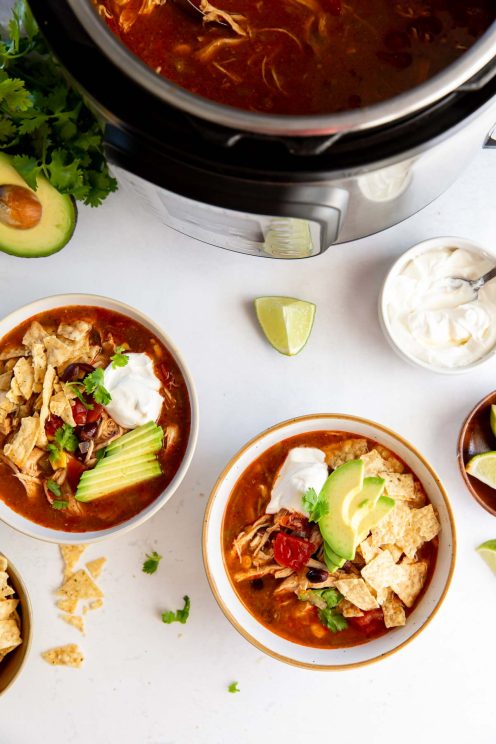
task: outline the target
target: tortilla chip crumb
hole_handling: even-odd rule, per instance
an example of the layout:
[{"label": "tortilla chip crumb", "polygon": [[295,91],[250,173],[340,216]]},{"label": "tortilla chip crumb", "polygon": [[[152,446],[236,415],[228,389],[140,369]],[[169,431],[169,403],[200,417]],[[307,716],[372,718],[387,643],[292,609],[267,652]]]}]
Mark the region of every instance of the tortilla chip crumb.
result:
[{"label": "tortilla chip crumb", "polygon": [[351,438],[346,440],[323,446],[322,449],[325,452],[327,464],[334,470],[341,465],[351,460],[359,458],[368,451],[367,439]]},{"label": "tortilla chip crumb", "polygon": [[66,613],[70,613],[70,614],[74,613],[77,607],[78,601],[77,599],[61,599],[56,602],[56,606],[61,610]]},{"label": "tortilla chip crumb", "polygon": [[380,551],[380,553],[369,563],[361,571],[363,579],[377,592],[384,588],[390,587],[397,577],[397,567],[389,551]]},{"label": "tortilla chip crumb", "polygon": [[87,546],[85,545],[59,545],[61,555],[65,565],[65,572],[64,578],[67,580],[81,557]]},{"label": "tortilla chip crumb", "polygon": [[387,628],[404,626],[406,622],[406,616],[404,607],[400,599],[390,590],[389,590],[386,598],[382,604],[382,608],[384,617],[384,622]]},{"label": "tortilla chip crumb", "polygon": [[356,578],[340,579],[335,582],[336,587],[341,594],[353,604],[360,609],[365,611],[377,608],[379,606],[375,598],[371,593],[364,580],[361,578]]},{"label": "tortilla chip crumb", "polygon": [[97,579],[101,574],[104,566],[107,560],[105,557],[101,557],[101,558],[93,560],[87,563],[86,566],[89,572],[93,578]]},{"label": "tortilla chip crumb", "polygon": [[84,569],[80,569],[66,582],[55,592],[64,595],[69,599],[91,599],[103,597],[103,594],[99,587],[95,584],[89,575]]},{"label": "tortilla chip crumb", "polygon": [[42,658],[50,665],[58,665],[78,668],[82,666],[85,657],[76,644],[68,644],[63,646],[53,648],[41,653]]},{"label": "tortilla chip crumb", "polygon": [[62,614],[58,616],[63,620],[63,621],[72,626],[78,630],[84,635],[85,634],[84,627],[84,622],[82,617],[80,616],[68,614]]},{"label": "tortilla chip crumb", "polygon": [[338,605],[337,609],[345,618],[354,617],[360,617],[364,615],[363,611],[361,610],[348,600],[343,598]]}]

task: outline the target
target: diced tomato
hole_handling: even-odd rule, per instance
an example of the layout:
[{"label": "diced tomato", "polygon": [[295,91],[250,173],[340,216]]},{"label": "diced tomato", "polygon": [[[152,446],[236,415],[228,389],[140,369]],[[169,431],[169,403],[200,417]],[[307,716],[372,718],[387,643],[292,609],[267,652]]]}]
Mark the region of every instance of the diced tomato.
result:
[{"label": "diced tomato", "polygon": [[283,566],[291,568],[295,570],[300,570],[307,562],[315,550],[315,546],[311,542],[294,536],[279,532],[274,542],[274,557],[277,563]]},{"label": "diced tomato", "polygon": [[63,424],[63,420],[58,416],[54,415],[50,415],[45,423],[45,433],[48,439],[53,439],[57,431]]},{"label": "diced tomato", "polygon": [[87,410],[86,423],[93,423],[99,420],[102,414],[103,406],[94,402],[92,398],[91,403],[93,408]]},{"label": "diced tomato", "polygon": [[381,609],[375,609],[364,612],[364,615],[359,617],[354,617],[348,618],[348,622],[353,626],[363,632],[368,636],[373,635],[384,628],[384,617]]},{"label": "diced tomato", "polygon": [[79,483],[81,477],[86,468],[80,461],[71,455],[67,455],[67,481],[73,492],[75,492]]},{"label": "diced tomato", "polygon": [[88,409],[81,400],[74,400],[71,405],[73,417],[77,426],[83,425],[87,423],[93,423],[99,420],[102,412],[103,406],[94,402],[93,396],[85,396],[88,405],[93,407]]}]

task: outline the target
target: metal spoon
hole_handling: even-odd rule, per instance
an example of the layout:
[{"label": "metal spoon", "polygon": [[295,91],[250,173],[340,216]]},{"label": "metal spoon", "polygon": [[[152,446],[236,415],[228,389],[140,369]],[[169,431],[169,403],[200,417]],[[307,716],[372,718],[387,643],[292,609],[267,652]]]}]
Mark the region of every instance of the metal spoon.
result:
[{"label": "metal spoon", "polygon": [[472,301],[476,299],[481,288],[491,280],[496,277],[496,266],[478,279],[471,280],[460,277],[449,277],[441,280],[441,286],[454,292],[457,291],[462,290],[467,296],[466,302]]}]

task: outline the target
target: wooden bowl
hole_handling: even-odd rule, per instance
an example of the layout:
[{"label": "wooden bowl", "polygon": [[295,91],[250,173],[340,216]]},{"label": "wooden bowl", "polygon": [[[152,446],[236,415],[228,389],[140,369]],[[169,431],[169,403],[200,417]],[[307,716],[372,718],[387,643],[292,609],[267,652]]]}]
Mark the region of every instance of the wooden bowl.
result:
[{"label": "wooden bowl", "polygon": [[492,515],[496,516],[496,490],[468,474],[465,469],[466,464],[474,456],[481,453],[496,450],[496,438],[490,427],[490,411],[491,405],[496,404],[496,391],[493,391],[477,404],[467,417],[462,427],[459,438],[457,459],[462,477],[468,489],[477,502]]},{"label": "wooden bowl", "polygon": [[15,596],[20,600],[17,608],[21,622],[21,636],[23,640],[21,644],[10,653],[6,655],[0,663],[0,695],[6,692],[20,674],[27,659],[31,643],[32,632],[31,628],[32,624],[32,608],[26,588],[16,569],[9,561],[7,571],[10,582],[15,591]]}]

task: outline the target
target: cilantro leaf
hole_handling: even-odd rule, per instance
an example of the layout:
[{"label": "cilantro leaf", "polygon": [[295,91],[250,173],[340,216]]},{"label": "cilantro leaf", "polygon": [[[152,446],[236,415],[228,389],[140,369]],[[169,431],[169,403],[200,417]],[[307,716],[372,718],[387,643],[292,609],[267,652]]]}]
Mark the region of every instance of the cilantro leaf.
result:
[{"label": "cilantro leaf", "polygon": [[75,428],[66,423],[65,423],[55,432],[55,441],[60,450],[65,450],[72,453],[77,449],[79,442],[75,434]]},{"label": "cilantro leaf", "polygon": [[8,118],[4,116],[0,116],[0,142],[4,143],[15,138],[16,134],[16,128],[12,121]]},{"label": "cilantro leaf", "polygon": [[162,558],[155,550],[150,554],[146,554],[146,559],[143,564],[142,571],[148,574],[152,574],[156,572],[158,568],[159,563]]},{"label": "cilantro leaf", "polygon": [[307,601],[321,610],[325,610],[332,609],[337,606],[343,597],[335,588],[318,590],[314,589],[303,590],[297,593],[297,598],[301,601]]},{"label": "cilantro leaf", "polygon": [[27,185],[35,191],[37,188],[37,176],[41,173],[41,168],[36,158],[25,155],[15,155],[12,160],[14,167],[22,178],[26,181]]},{"label": "cilantro leaf", "polygon": [[228,685],[228,689],[227,687],[229,693],[236,693],[240,692],[240,690],[238,686],[238,682],[236,681],[235,681]]},{"label": "cilantro leaf", "polygon": [[73,383],[69,383],[68,386],[71,391],[76,395],[80,402],[84,405],[87,410],[93,410],[94,408],[93,404],[88,403],[84,396],[82,391],[80,387],[80,383],[77,382]]},{"label": "cilantro leaf", "polygon": [[328,513],[328,505],[315,490],[314,488],[309,488],[302,497],[302,504],[305,512],[309,514],[309,521],[317,522]]},{"label": "cilantro leaf", "polygon": [[120,345],[115,348],[115,354],[109,358],[112,360],[112,368],[124,367],[128,364],[129,358],[127,354],[123,354],[124,346]]},{"label": "cilantro leaf", "polygon": [[348,626],[346,619],[336,610],[333,608],[331,609],[320,609],[318,612],[319,618],[322,624],[332,632],[339,632],[346,629]]},{"label": "cilantro leaf", "polygon": [[103,405],[107,405],[111,401],[111,396],[110,394],[103,385],[104,375],[102,368],[97,368],[83,379],[83,383],[87,394],[92,394],[96,403]]},{"label": "cilantro leaf", "polygon": [[184,609],[179,609],[175,612],[171,611],[166,611],[162,613],[162,622],[167,624],[171,624],[173,622],[179,622],[185,624],[189,616],[190,608],[190,599],[186,594],[183,598],[184,602]]},{"label": "cilantro leaf", "polygon": [[54,500],[51,505],[53,509],[60,510],[64,509],[68,507],[68,501],[62,500]]},{"label": "cilantro leaf", "polygon": [[47,482],[47,486],[48,490],[52,492],[55,496],[60,497],[62,494],[60,486],[54,481],[54,480],[50,479]]}]

